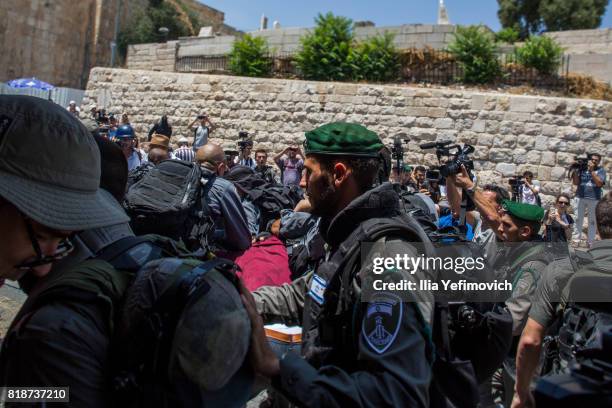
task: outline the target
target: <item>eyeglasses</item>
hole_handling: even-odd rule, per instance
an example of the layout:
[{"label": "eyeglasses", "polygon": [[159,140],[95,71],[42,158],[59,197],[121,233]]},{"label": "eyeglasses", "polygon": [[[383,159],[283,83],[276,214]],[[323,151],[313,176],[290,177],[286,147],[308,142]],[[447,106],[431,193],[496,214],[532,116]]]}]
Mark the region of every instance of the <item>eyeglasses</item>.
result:
[{"label": "eyeglasses", "polygon": [[563,201],[558,201],[557,203],[558,205],[562,205],[564,206],[569,205],[569,202]]},{"label": "eyeglasses", "polygon": [[60,241],[54,254],[50,255],[44,255],[41,249],[32,224],[30,219],[26,217],[23,217],[31,244],[36,254],[36,259],[27,262],[23,262],[15,266],[18,269],[25,270],[55,262],[64,258],[73,251],[74,247],[71,241],[73,234],[71,236]]}]

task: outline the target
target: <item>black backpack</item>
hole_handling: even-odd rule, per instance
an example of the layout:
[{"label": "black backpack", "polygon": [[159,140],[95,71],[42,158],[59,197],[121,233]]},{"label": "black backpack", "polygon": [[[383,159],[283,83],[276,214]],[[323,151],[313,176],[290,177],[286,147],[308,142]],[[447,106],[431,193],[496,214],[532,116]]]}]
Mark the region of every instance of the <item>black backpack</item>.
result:
[{"label": "black backpack", "polygon": [[137,235],[152,234],[157,234],[181,241],[191,250],[195,251],[201,248],[207,248],[209,235],[213,228],[213,222],[209,215],[208,207],[203,199],[206,189],[211,187],[213,179],[204,181],[199,166],[195,163],[178,160],[165,160],[147,172],[142,179],[132,185],[125,196],[124,207],[131,220],[131,226]]}]

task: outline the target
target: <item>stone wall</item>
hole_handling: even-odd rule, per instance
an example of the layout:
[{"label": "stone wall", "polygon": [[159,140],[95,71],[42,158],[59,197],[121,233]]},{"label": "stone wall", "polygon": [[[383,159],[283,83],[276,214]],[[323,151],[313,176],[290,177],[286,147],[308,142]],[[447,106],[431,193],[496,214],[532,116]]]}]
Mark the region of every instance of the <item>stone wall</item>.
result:
[{"label": "stone wall", "polygon": [[131,69],[161,71],[172,72],[175,68],[175,60],[178,41],[169,41],[165,43],[137,44],[128,46],[128,58],[126,64]]},{"label": "stone wall", "polygon": [[576,30],[544,33],[544,35],[552,37],[556,41],[564,48],[567,53],[575,54],[592,53],[612,53],[612,28],[606,28],[602,29]]},{"label": "stone wall", "polygon": [[507,177],[531,169],[542,183],[542,191],[547,201],[559,191],[572,189],[566,177],[565,168],[575,157],[589,151],[599,151],[604,157],[604,167],[612,175],[612,103],[600,101],[511,95],[444,89],[429,89],[409,87],[265,79],[94,68],[91,73],[84,101],[84,107],[93,100],[115,112],[127,112],[140,136],[144,138],[150,126],[164,114],[168,114],[174,130],[174,138],[191,135],[187,125],[201,112],[207,112],[217,127],[210,140],[233,147],[239,131],[244,129],[254,136],[255,145],[276,153],[289,144],[301,141],[305,131],[330,121],[347,121],[361,123],[380,134],[388,145],[397,134],[410,140],[405,158],[408,163],[433,165],[436,161],[434,154],[418,149],[420,143],[437,140],[450,140],[475,145],[474,159],[479,178],[483,182],[506,182]]},{"label": "stone wall", "polygon": [[85,87],[86,74],[91,66],[91,48],[87,45],[93,43],[95,20],[96,0],[73,1],[69,0],[44,1],[40,0],[2,0],[0,4],[0,82],[21,77],[35,76],[56,86]]}]

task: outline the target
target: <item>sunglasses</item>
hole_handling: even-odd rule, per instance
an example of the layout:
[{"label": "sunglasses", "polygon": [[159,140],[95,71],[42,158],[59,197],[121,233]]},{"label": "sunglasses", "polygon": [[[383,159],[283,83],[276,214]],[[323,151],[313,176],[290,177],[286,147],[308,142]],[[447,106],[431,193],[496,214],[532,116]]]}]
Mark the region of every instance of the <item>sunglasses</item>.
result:
[{"label": "sunglasses", "polygon": [[558,201],[557,204],[560,205],[568,205],[571,203],[564,201]]},{"label": "sunglasses", "polygon": [[32,224],[30,219],[26,217],[23,217],[24,219],[29,238],[37,257],[33,261],[22,262],[14,267],[21,270],[29,270],[29,269],[55,262],[64,258],[72,252],[74,247],[70,239],[76,234],[71,234],[71,236],[60,241],[54,254],[50,255],[44,255],[41,249]]}]

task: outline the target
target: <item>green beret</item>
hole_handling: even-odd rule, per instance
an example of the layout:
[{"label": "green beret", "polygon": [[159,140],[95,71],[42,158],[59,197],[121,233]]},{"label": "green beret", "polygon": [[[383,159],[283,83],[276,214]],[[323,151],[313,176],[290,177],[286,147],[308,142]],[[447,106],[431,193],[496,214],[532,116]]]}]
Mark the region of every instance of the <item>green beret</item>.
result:
[{"label": "green beret", "polygon": [[528,204],[521,203],[509,200],[504,200],[502,203],[502,208],[514,217],[527,221],[541,221],[544,216],[544,209],[536,205]]},{"label": "green beret", "polygon": [[339,122],[335,122],[323,125],[311,131],[305,133],[306,139],[304,143],[305,150],[305,154],[340,155],[368,157],[378,157],[379,151],[383,148],[383,144],[377,134],[360,125],[351,123]]}]

